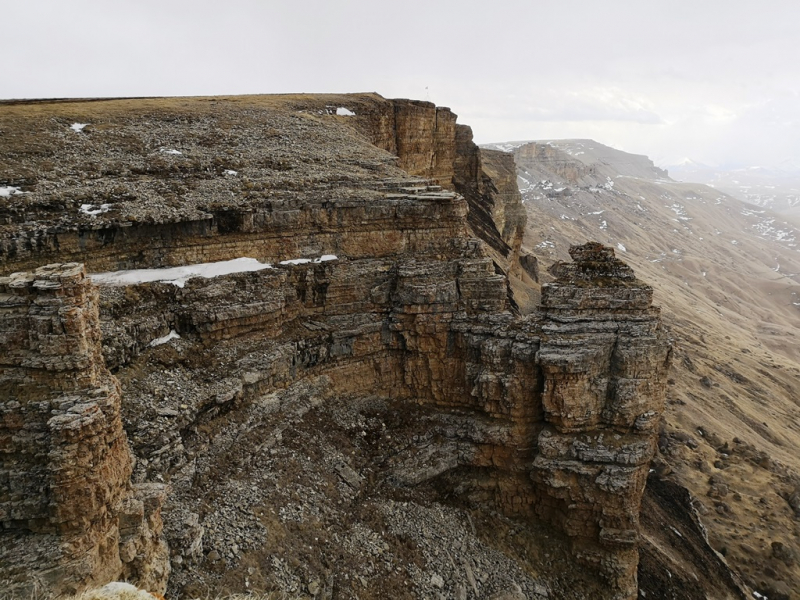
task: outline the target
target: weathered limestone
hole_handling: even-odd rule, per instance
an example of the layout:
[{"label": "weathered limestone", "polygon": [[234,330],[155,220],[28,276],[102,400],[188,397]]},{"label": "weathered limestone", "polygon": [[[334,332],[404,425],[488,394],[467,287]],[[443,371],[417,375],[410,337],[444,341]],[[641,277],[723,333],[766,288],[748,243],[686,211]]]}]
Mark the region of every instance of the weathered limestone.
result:
[{"label": "weathered limestone", "polygon": [[537,357],[545,379],[542,400],[547,426],[540,432],[532,477],[540,497],[535,510],[539,516],[558,524],[575,541],[576,557],[596,566],[622,598],[635,598],[639,509],[650,462],[655,453],[655,428],[664,408],[666,373],[671,352],[660,327],[658,310],[651,307],[652,288],[636,280],[630,268],[614,257],[614,251],[597,243],[569,249],[575,263],[556,266],[557,282],[544,286],[542,297],[544,341]]},{"label": "weathered limestone", "polygon": [[160,536],[160,508],[164,492],[155,488],[130,489],[131,456],[120,418],[120,391],[118,381],[106,370],[101,352],[97,291],[79,264],[43,266],[35,271],[0,278],[0,333],[3,350],[0,360],[0,392],[2,396],[0,430],[0,556],[0,579],[9,591],[22,593],[39,585],[53,592],[71,592],[126,575],[154,589],[164,588],[169,570]]},{"label": "weathered limestone", "polygon": [[[415,484],[463,465],[493,473],[497,506],[513,515],[547,520],[573,538],[576,558],[600,571],[609,584],[609,598],[632,598],[636,588],[638,510],[649,464],[655,450],[654,425],[661,412],[668,347],[658,329],[658,312],[649,305],[651,293],[607,247],[589,245],[573,249],[574,264],[561,266],[562,277],[544,290],[542,312],[520,320],[507,313],[506,281],[480,253],[448,261],[333,261],[316,265],[295,265],[179,287],[158,285],[151,300],[141,295],[153,285],[136,286],[140,292],[118,298],[120,319],[110,320],[105,352],[112,364],[124,365],[169,325],[207,342],[257,334],[290,342],[264,373],[250,369],[210,396],[211,403],[225,403],[282,388],[312,374],[328,373],[330,392],[359,390],[431,403],[444,412],[469,410],[475,415],[449,433],[455,455],[421,471],[406,463],[396,480]],[[68,308],[59,300],[51,310],[84,324],[76,341],[15,347],[16,363],[43,361],[35,350],[81,348],[76,354],[53,354],[54,370],[67,361],[77,375],[60,386],[105,408],[122,454],[95,452],[93,464],[111,463],[100,480],[84,479],[105,491],[94,510],[104,521],[82,511],[80,524],[33,528],[31,519],[47,510],[44,505],[32,509],[28,521],[7,521],[5,528],[41,542],[79,535],[85,540],[79,551],[92,555],[92,540],[101,537],[112,540],[79,580],[74,564],[58,558],[59,576],[75,587],[124,575],[144,581],[158,580],[166,554],[158,539],[160,488],[149,486],[130,492],[127,448],[119,427],[118,399],[86,390],[95,381],[115,382],[100,364],[95,293],[78,266],[47,267],[32,275],[19,274],[3,280],[4,305],[19,307],[15,314],[39,320],[42,300],[30,290],[42,290],[74,299]],[[3,370],[5,386],[19,397],[31,377],[18,365]],[[72,485],[62,493],[59,507],[67,524],[81,492]],[[35,328],[6,312],[8,339],[22,340],[21,332]],[[37,459],[29,458],[28,486],[58,490],[46,477],[31,478]],[[28,394],[38,399],[63,379],[58,376]],[[93,428],[72,446],[94,448]],[[343,329],[345,315],[375,315]],[[368,364],[385,354],[383,375]],[[307,323],[301,340],[291,323]],[[25,412],[14,402],[5,404],[7,412]],[[60,414],[48,417],[52,427],[65,419]],[[24,449],[12,444],[15,457],[26,456]],[[20,303],[20,288],[28,293],[28,303]],[[33,444],[27,456],[40,452]]]},{"label": "weathered limestone", "polygon": [[[150,484],[130,485],[131,461],[120,423],[119,386],[107,369],[135,369],[125,396],[126,427],[138,459],[136,482],[171,476],[214,452],[201,444],[187,448],[218,416],[268,398],[274,405],[318,404],[328,397],[377,396],[396,408],[412,401],[436,416],[432,430],[424,432],[430,464],[408,451],[389,480],[405,486],[431,481],[472,495],[517,518],[548,522],[574,540],[575,557],[606,578],[608,599],[635,597],[638,511],[660,412],[668,352],[650,290],[607,248],[592,244],[572,249],[575,262],[557,267],[557,282],[544,287],[540,309],[525,317],[516,316],[507,281],[517,267],[524,218],[508,154],[482,154],[449,110],[426,103],[358,96],[345,127],[312,98],[287,112],[231,109],[239,128],[231,135],[249,179],[231,180],[216,148],[195,143],[216,126],[213,115],[192,125],[165,127],[183,137],[194,159],[127,155],[121,165],[106,163],[99,126],[97,147],[74,153],[83,165],[89,154],[111,175],[97,179],[97,193],[117,194],[116,186],[137,191],[117,201],[117,223],[105,218],[32,219],[38,201],[60,201],[61,186],[1,215],[32,228],[7,226],[0,241],[0,261],[14,271],[54,259],[86,261],[90,271],[195,263],[249,256],[276,264],[274,269],[189,282],[182,289],[162,283],[102,289],[103,309],[98,322],[98,295],[78,265],[52,266],[0,279],[1,397],[0,577],[20,589],[32,574],[58,593],[125,576],[155,590],[164,587],[166,550],[160,541],[162,488]],[[204,555],[202,510],[194,506],[169,523],[175,569],[201,568]],[[173,387],[147,359],[159,356],[183,368],[180,395]],[[278,261],[332,253],[340,259],[319,264],[279,265]],[[152,349],[149,343],[174,329],[182,336],[178,348]],[[161,196],[164,181],[184,196],[172,202]],[[137,119],[117,125],[145,140]],[[527,260],[526,273],[536,277],[536,260]],[[197,491],[190,476],[186,498]]]}]

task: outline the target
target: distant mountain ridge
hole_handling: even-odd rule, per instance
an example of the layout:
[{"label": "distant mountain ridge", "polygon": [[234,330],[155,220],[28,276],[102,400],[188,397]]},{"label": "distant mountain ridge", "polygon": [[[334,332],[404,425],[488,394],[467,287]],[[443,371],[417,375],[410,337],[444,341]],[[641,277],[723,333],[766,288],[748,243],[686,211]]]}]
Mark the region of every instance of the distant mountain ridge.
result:
[{"label": "distant mountain ridge", "polygon": [[713,167],[689,160],[667,167],[671,176],[680,181],[703,183],[718,189],[739,199],[763,208],[767,208],[797,221],[800,217],[800,160],[796,158],[788,158],[775,167],[754,166],[745,168],[729,169]]},{"label": "distant mountain ridge", "polygon": [[628,153],[599,143],[589,139],[575,139],[573,140],[542,140],[534,142],[515,142],[486,144],[481,147],[510,152],[528,154],[535,148],[542,149],[543,146],[549,146],[585,165],[593,167],[592,172],[602,177],[613,176],[627,176],[651,179],[668,178],[668,172],[658,167],[647,156]]}]

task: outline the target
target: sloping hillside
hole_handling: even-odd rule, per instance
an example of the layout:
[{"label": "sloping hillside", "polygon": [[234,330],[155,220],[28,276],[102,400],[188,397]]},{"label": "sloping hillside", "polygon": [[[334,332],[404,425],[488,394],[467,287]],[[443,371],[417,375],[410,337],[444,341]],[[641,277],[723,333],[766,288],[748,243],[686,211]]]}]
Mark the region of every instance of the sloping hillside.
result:
[{"label": "sloping hillside", "polygon": [[679,164],[668,166],[671,178],[681,181],[703,183],[747,202],[773,211],[797,223],[800,216],[800,171],[796,160],[788,159],[776,168],[753,167],[728,170],[711,167],[687,159]]},{"label": "sloping hillside", "polygon": [[663,463],[657,472],[689,489],[712,544],[754,589],[771,597],[800,597],[790,590],[800,589],[800,571],[793,556],[799,556],[800,474],[800,345],[800,233],[779,215],[735,199],[705,185],[673,181],[645,157],[624,153],[588,140],[496,144],[489,147],[514,153],[528,220],[524,246],[538,257],[542,282],[547,280],[546,268],[556,260],[566,260],[570,244],[592,239],[609,245],[655,288],[655,303],[661,305],[676,342],[664,432],[659,442]]}]

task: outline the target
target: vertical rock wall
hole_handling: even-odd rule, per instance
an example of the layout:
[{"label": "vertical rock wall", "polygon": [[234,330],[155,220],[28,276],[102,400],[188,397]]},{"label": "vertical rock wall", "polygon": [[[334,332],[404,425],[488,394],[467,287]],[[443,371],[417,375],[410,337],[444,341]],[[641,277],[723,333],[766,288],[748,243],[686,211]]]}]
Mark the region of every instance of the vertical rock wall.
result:
[{"label": "vertical rock wall", "polygon": [[[120,391],[118,381],[106,370],[101,352],[97,290],[86,277],[81,264],[43,266],[32,273],[19,273],[0,279],[0,338],[3,350],[0,360],[0,522],[0,579],[10,591],[34,590],[37,585],[54,592],[73,592],[91,584],[117,578],[124,573],[155,589],[165,587],[167,572],[163,544],[159,541],[161,491],[153,488],[134,490],[130,487],[131,455],[120,419]],[[120,543],[127,544],[127,552],[120,556]]]},{"label": "vertical rock wall", "polygon": [[449,108],[436,106],[429,102],[401,99],[396,99],[370,106],[360,121],[362,129],[373,144],[398,156],[398,165],[410,174],[430,179],[445,188],[455,190],[467,200],[470,208],[468,222],[474,234],[488,245],[496,262],[508,273],[518,256],[526,219],[517,185],[513,156],[506,153],[481,150],[473,141],[472,128],[457,123],[457,117]]},{"label": "vertical rock wall", "polygon": [[614,257],[614,250],[594,243],[569,249],[575,263],[556,266],[557,282],[543,286],[542,307],[545,317],[542,328],[544,341],[537,356],[544,380],[542,398],[545,426],[538,437],[538,451],[531,474],[537,490],[536,514],[560,527],[573,539],[577,558],[599,569],[620,598],[635,598],[639,516],[641,501],[651,459],[655,453],[656,427],[664,408],[666,375],[671,350],[660,328],[659,311],[651,306],[652,288],[638,281],[629,267]]}]

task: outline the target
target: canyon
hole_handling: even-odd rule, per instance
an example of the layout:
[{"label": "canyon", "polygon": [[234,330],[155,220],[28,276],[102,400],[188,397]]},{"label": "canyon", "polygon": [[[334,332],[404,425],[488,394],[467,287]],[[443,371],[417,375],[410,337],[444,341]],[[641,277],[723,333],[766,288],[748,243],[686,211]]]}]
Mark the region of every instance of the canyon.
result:
[{"label": "canyon", "polygon": [[[674,597],[744,598],[745,587],[710,545],[686,491],[651,465],[661,439],[672,347],[649,287],[607,245],[577,243],[544,274],[538,257],[523,245],[528,228],[513,155],[476,146],[453,112],[430,103],[355,94],[7,103],[0,120],[4,146],[0,206],[0,384],[3,418],[0,422],[0,579],[12,597],[71,594],[119,578],[178,599],[272,590],[295,597],[588,598],[633,599],[649,584]],[[259,260],[257,270],[175,280],[166,269],[245,258]],[[687,568],[664,580],[659,566],[677,554],[705,567],[699,578]],[[642,530],[652,536],[641,564]],[[669,526],[683,542],[663,538]]]}]

